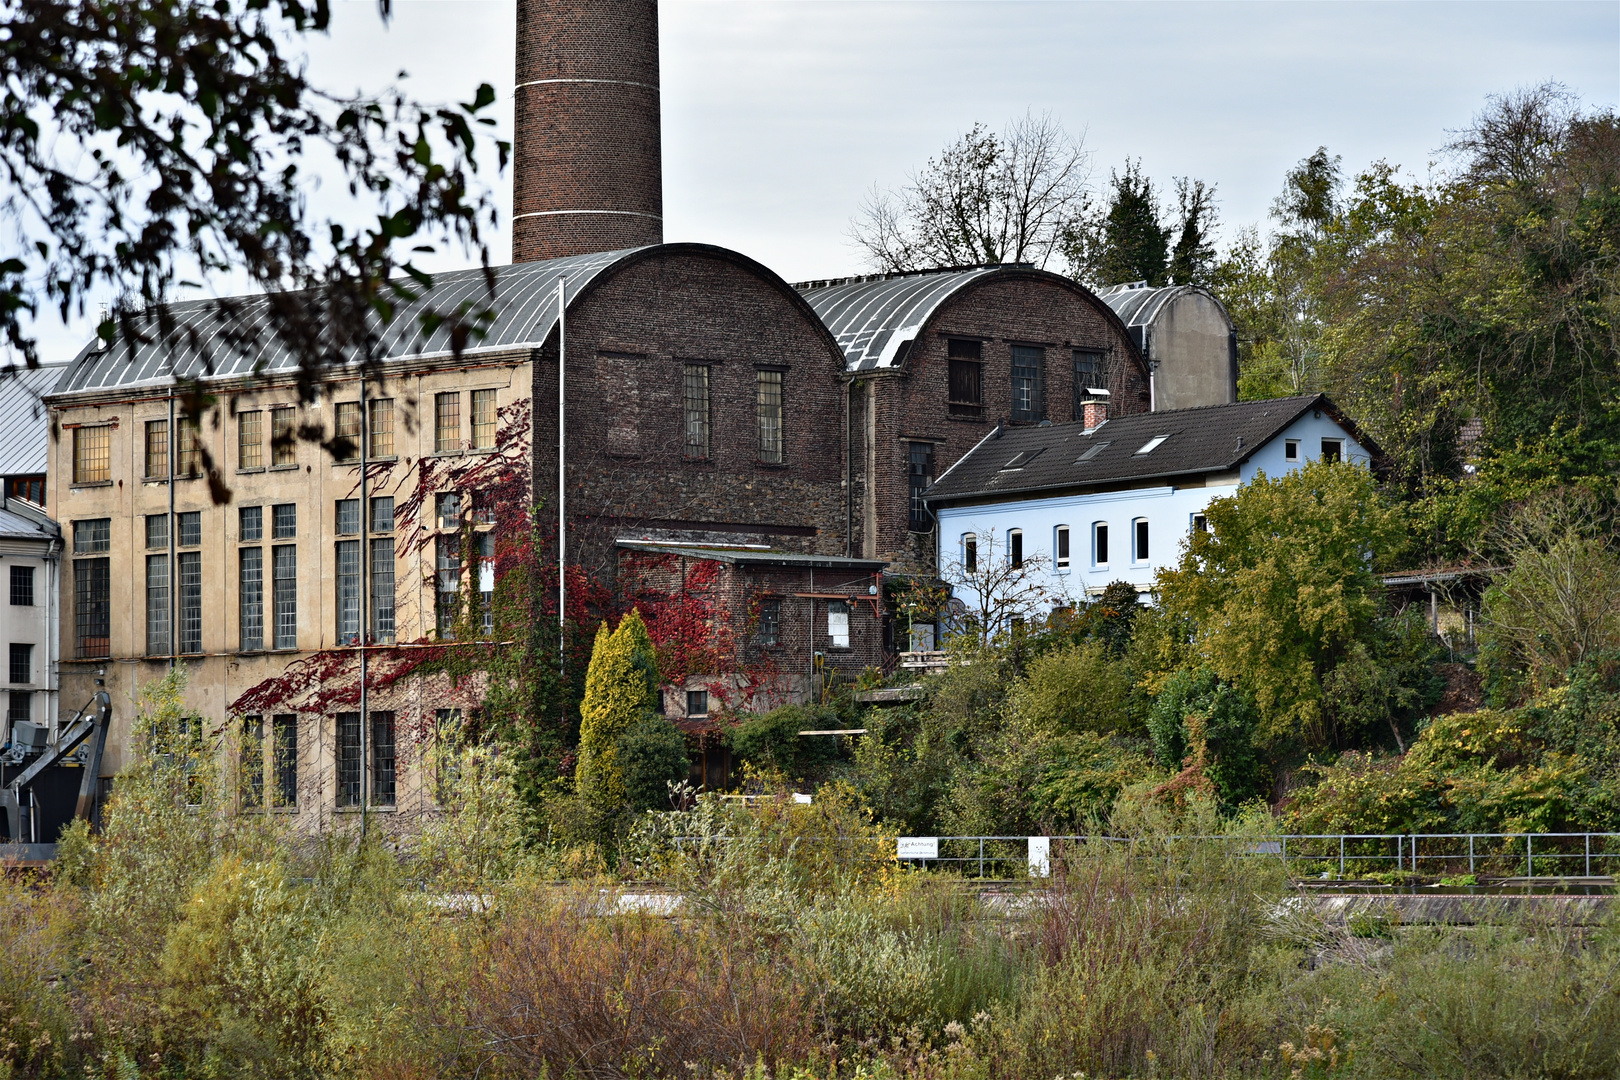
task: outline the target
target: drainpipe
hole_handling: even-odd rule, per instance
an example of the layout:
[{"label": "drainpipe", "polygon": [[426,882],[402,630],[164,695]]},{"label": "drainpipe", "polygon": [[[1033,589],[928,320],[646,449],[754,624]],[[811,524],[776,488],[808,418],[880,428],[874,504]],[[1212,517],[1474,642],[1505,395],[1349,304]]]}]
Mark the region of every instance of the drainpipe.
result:
[{"label": "drainpipe", "polygon": [[372,777],[372,764],[370,756],[368,680],[369,603],[371,598],[369,568],[369,497],[368,480],[370,423],[368,394],[366,378],[361,379],[361,406],[360,455],[361,467],[359,512],[360,518],[360,563],[359,600],[361,611],[359,639],[360,694],[361,810],[361,838],[362,844],[368,833],[369,799],[369,783]]},{"label": "drainpipe", "polygon": [[566,276],[559,278],[557,295],[559,359],[558,372],[558,469],[557,473],[558,491],[558,586],[559,608],[559,675],[566,677],[566,636],[564,631],[566,615],[566,433],[565,425],[566,409],[565,387],[566,383]]},{"label": "drainpipe", "polygon": [[852,469],[851,424],[852,398],[856,381],[852,379],[847,382],[844,398],[844,418],[843,451],[845,459],[844,477],[845,499],[845,554],[846,559],[852,555]]},{"label": "drainpipe", "polygon": [[177,663],[177,630],[178,578],[176,561],[176,539],[177,521],[175,513],[175,494],[177,438],[175,398],[172,387],[168,396],[167,451],[167,469],[168,507],[167,532],[168,547],[167,560],[169,623],[169,667],[172,671]]}]

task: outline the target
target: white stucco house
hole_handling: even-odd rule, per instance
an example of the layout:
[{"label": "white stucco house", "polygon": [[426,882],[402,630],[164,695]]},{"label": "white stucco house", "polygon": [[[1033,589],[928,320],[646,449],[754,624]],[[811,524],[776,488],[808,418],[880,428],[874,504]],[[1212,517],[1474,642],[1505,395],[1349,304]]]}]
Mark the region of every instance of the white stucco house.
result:
[{"label": "white stucco house", "polygon": [[1015,428],[999,427],[937,480],[925,497],[938,522],[940,576],[969,610],[983,609],[982,587],[992,568],[1027,564],[1044,604],[1056,607],[1082,602],[1116,580],[1131,583],[1145,599],[1159,569],[1179,562],[1185,537],[1203,525],[1203,513],[1213,498],[1229,495],[1261,473],[1274,478],[1321,457],[1368,467],[1382,454],[1328,398],[1320,394],[1129,416],[1069,423]]}]

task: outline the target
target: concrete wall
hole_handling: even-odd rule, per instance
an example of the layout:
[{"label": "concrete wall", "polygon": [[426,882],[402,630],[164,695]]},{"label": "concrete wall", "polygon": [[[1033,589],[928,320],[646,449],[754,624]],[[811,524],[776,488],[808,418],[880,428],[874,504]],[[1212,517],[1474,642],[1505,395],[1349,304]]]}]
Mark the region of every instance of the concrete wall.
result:
[{"label": "concrete wall", "polygon": [[1221,305],[1202,291],[1188,290],[1180,292],[1165,303],[1148,329],[1150,359],[1154,364],[1154,410],[1161,411],[1232,403],[1236,401],[1236,374],[1231,351],[1230,336],[1232,325]]},{"label": "concrete wall", "polygon": [[[174,511],[201,514],[201,545],[178,550],[202,555],[202,652],[174,660],[187,671],[186,707],[222,733],[236,712],[299,715],[299,826],[314,829],[329,826],[335,815],[335,718],[356,683],[358,657],[337,641],[335,501],[358,496],[359,465],[336,463],[325,449],[306,440],[295,443],[291,465],[272,465],[268,411],[274,406],[295,406],[298,421],[332,432],[336,403],[360,399],[359,383],[335,378],[319,401],[301,406],[289,380],[221,385],[220,412],[205,419],[200,436],[230,500],[221,505],[205,477],[175,479]],[[97,672],[104,671],[115,714],[102,774],[111,777],[122,767],[140,689],[165,675],[171,660],[148,653],[145,580],[146,550],[145,518],[168,511],[169,481],[144,477],[145,422],[167,418],[169,405],[160,388],[79,394],[51,400],[50,501],[61,513],[65,545],[61,630],[63,712],[89,699]],[[395,497],[396,643],[374,660],[374,684],[420,655],[405,646],[433,633],[434,494],[483,486],[503,463],[523,469],[520,500],[527,492],[530,369],[525,355],[449,367],[398,370],[368,395],[395,401],[394,456],[373,465],[369,494]],[[371,694],[370,709],[395,711],[399,746],[398,809],[423,810],[429,803],[417,765],[438,708],[470,708],[477,700],[476,687],[451,688],[443,678],[410,676]],[[76,657],[73,524],[95,518],[110,518],[111,622],[110,657]],[[298,563],[296,649],[273,649],[270,549],[280,542],[294,546]],[[242,651],[240,550],[253,545],[264,551],[266,649]],[[111,481],[94,485],[72,484],[72,425],[112,424]],[[495,389],[506,435],[495,450],[470,450],[470,390]],[[460,395],[462,444],[444,453],[436,449],[435,396],[452,392]],[[261,410],[264,465],[243,469],[237,448],[241,415]],[[270,507],[296,505],[296,538],[272,540]],[[256,544],[240,537],[241,509],[263,506],[265,536]],[[474,587],[467,567],[463,587]]]}]

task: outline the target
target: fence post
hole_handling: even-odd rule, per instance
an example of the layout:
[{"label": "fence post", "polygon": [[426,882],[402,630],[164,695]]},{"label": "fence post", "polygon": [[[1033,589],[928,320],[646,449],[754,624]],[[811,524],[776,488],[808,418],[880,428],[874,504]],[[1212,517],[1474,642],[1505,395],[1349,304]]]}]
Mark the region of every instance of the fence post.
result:
[{"label": "fence post", "polygon": [[1584,835],[1585,859],[1585,865],[1584,876],[1589,878],[1591,877],[1590,860],[1591,856],[1590,849],[1590,832]]},{"label": "fence post", "polygon": [[1475,869],[1474,834],[1469,834],[1468,840],[1469,842],[1469,871],[1470,877],[1474,875]]},{"label": "fence post", "polygon": [[982,836],[978,838],[978,849],[979,878],[984,878],[984,839]]},{"label": "fence post", "polygon": [[1401,834],[1397,834],[1397,872],[1404,870],[1404,838]]},{"label": "fence post", "polygon": [[1533,868],[1533,841],[1532,834],[1526,834],[1527,848],[1527,860],[1526,877],[1534,877]]},{"label": "fence post", "polygon": [[1339,838],[1339,864],[1340,878],[1343,879],[1345,875],[1345,837],[1341,834]]}]

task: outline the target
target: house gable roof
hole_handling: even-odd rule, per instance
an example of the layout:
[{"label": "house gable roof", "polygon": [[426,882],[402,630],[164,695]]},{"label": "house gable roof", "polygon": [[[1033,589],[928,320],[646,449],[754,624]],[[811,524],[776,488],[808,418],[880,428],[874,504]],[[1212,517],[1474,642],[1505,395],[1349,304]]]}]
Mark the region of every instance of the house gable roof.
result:
[{"label": "house gable roof", "polygon": [[1144,481],[1234,470],[1306,412],[1317,408],[1327,413],[1376,458],[1380,452],[1322,394],[1118,417],[1088,432],[1080,422],[1004,429],[987,437],[941,476],[925,497],[934,504],[1080,488],[1136,484]]}]

